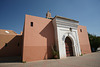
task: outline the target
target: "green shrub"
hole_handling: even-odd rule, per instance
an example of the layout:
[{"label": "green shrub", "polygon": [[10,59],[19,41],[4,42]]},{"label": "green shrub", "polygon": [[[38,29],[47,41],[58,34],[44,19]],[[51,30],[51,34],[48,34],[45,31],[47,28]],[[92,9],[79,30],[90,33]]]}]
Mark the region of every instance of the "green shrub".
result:
[{"label": "green shrub", "polygon": [[22,61],[22,63],[26,63],[26,61]]},{"label": "green shrub", "polygon": [[83,54],[79,55],[82,56],[83,56]]},{"label": "green shrub", "polygon": [[52,46],[53,57],[56,59],[60,58],[59,57],[59,53],[56,48],[58,47],[55,45]]}]

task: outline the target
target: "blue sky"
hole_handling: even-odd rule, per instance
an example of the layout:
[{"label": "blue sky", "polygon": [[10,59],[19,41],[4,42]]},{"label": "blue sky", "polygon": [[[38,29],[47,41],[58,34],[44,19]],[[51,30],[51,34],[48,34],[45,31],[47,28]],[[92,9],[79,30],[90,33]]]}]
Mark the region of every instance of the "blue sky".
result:
[{"label": "blue sky", "polygon": [[100,0],[0,0],[0,29],[4,29],[13,30],[18,33],[23,30],[23,29],[25,14],[27,14],[35,16],[43,17],[45,18],[46,13],[48,10],[52,10],[50,11],[52,16],[53,18],[56,15],[65,17],[76,20],[80,22],[80,25],[86,26],[87,27],[87,31],[92,34],[94,34],[98,36],[100,36]]}]

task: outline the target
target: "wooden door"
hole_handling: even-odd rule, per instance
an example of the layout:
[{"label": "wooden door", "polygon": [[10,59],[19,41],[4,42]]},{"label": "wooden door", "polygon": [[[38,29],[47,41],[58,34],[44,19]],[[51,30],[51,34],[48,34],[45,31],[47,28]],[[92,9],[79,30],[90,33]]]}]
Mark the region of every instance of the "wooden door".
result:
[{"label": "wooden door", "polygon": [[65,42],[66,54],[66,56],[73,56],[73,52],[72,43],[71,39],[68,37],[66,37]]}]

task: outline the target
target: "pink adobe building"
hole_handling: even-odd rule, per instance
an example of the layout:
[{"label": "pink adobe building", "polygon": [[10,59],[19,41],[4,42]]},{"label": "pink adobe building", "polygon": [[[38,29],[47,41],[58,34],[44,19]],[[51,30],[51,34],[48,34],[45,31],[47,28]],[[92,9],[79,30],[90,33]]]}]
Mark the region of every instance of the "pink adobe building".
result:
[{"label": "pink adobe building", "polygon": [[[38,17],[29,15],[25,15],[25,21],[23,31],[23,35],[22,33],[20,40],[21,38],[20,43],[21,41],[20,46],[20,48],[19,55],[17,54],[14,55],[15,56],[21,56],[22,59],[20,60],[24,61],[28,61],[26,62],[32,61],[48,59],[53,57],[53,53],[52,46],[56,45],[56,49],[59,53],[59,57],[60,59],[69,57],[70,56],[81,56],[79,55],[84,54],[91,53],[90,44],[89,42],[87,30],[85,26],[81,26],[78,21],[63,17],[59,16],[55,16],[54,18],[51,17],[51,13],[48,11],[46,15],[46,18]],[[10,56],[14,56],[13,55],[13,54],[10,54]],[[2,55],[2,57],[4,56],[6,55]],[[1,41],[2,39],[2,38],[0,39]],[[1,58],[1,54],[0,56]],[[17,52],[17,49],[16,50]]]}]

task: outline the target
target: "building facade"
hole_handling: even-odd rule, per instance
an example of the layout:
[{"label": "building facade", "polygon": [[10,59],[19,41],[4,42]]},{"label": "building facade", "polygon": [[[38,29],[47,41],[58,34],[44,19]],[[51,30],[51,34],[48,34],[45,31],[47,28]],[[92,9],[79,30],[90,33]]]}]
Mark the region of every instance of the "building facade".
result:
[{"label": "building facade", "polygon": [[25,15],[25,21],[23,29],[22,40],[22,46],[21,50],[22,48],[21,54],[20,56],[22,57],[22,61],[33,61],[46,59],[51,58],[53,57],[52,48],[53,45],[56,45],[56,48],[59,53],[59,57],[60,59],[69,57],[70,56],[81,56],[79,55],[84,54],[91,53],[90,45],[88,37],[88,34],[85,26],[83,26],[79,25],[79,22],[75,20],[59,16],[55,16],[54,18],[51,17],[51,13],[48,11],[46,15],[46,18],[38,17],[29,15]]},{"label": "building facade", "polygon": [[0,58],[3,57],[9,57],[20,56],[21,58],[22,54],[22,41],[23,43],[22,35],[20,34],[18,34],[11,30],[6,30],[0,29]]}]

